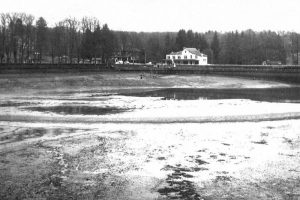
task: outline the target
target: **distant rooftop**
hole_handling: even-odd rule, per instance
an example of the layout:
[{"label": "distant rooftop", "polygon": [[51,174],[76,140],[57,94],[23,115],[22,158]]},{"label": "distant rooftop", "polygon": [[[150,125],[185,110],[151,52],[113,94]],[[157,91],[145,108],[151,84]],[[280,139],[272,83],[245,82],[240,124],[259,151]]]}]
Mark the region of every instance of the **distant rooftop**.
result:
[{"label": "distant rooftop", "polygon": [[168,55],[181,55],[182,53],[182,51],[178,51],[180,52],[172,52]]},{"label": "distant rooftop", "polygon": [[[183,50],[186,50],[193,54],[194,54],[198,56],[206,56],[206,55],[202,53],[198,50],[195,48],[191,48],[183,47]],[[182,52],[184,51],[180,51],[176,52],[172,52],[168,55],[182,55]]]},{"label": "distant rooftop", "polygon": [[200,51],[195,48],[190,48],[184,47],[183,49],[188,51],[193,54],[200,56],[206,56],[206,55],[201,53]]}]

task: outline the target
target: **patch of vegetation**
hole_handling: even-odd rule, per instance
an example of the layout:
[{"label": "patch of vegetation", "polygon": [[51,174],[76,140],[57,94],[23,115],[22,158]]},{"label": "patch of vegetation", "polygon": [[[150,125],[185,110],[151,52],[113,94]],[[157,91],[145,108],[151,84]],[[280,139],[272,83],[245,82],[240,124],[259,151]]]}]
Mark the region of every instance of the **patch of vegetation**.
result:
[{"label": "patch of vegetation", "polygon": [[267,141],[263,139],[259,141],[252,141],[252,143],[259,144],[263,144],[267,145]]},{"label": "patch of vegetation", "polygon": [[0,141],[11,142],[21,141],[26,139],[35,138],[41,137],[47,133],[47,130],[43,128],[27,128],[29,129],[24,129],[13,131],[11,134],[0,137]]},{"label": "patch of vegetation", "polygon": [[8,101],[6,102],[0,103],[0,107],[12,107],[27,106],[31,105],[34,103],[28,102],[18,102]]}]

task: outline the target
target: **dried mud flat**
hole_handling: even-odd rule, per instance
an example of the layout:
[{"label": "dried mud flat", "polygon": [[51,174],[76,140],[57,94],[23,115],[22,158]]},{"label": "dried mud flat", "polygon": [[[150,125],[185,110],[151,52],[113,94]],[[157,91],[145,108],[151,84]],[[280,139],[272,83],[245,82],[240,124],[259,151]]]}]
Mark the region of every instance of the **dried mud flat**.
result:
[{"label": "dried mud flat", "polygon": [[[0,110],[0,199],[288,199],[295,200],[300,198],[300,117],[299,91],[296,86],[273,82],[220,77],[196,76],[165,76],[146,74],[140,80],[140,74],[120,74],[109,73],[96,75],[60,75],[24,77],[14,76],[0,78],[1,85]],[[294,93],[290,95],[277,95],[273,92],[265,97],[262,88],[282,88],[268,91],[280,92],[290,90]],[[257,88],[259,96],[255,96],[255,91],[245,95],[246,88]],[[173,88],[193,88],[193,92],[189,90],[177,90]],[[197,90],[202,88],[213,88],[209,91]],[[234,90],[233,98],[229,98],[233,88],[240,90]],[[221,92],[216,97],[215,92]],[[226,93],[220,94],[227,89]]]}]

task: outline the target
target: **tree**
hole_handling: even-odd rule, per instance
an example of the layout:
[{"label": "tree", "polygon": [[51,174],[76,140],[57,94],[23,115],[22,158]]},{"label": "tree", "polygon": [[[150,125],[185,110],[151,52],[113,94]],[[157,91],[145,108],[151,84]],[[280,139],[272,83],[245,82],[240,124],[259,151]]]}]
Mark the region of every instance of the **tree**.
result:
[{"label": "tree", "polygon": [[211,48],[213,53],[213,58],[212,63],[216,63],[214,64],[218,63],[218,61],[220,50],[220,48],[218,36],[216,31],[214,34],[213,40],[211,44]]},{"label": "tree", "polygon": [[250,30],[243,31],[239,36],[239,47],[240,47],[239,51],[240,61],[241,59],[241,64],[260,64],[265,60],[263,43],[259,42],[259,35],[255,32],[253,30],[249,29]]},{"label": "tree", "polygon": [[115,42],[116,40],[114,35],[112,31],[109,29],[107,24],[104,24],[101,30],[102,46],[102,62],[103,60],[106,64],[111,57],[114,51],[116,45]]},{"label": "tree", "polygon": [[297,33],[292,33],[291,35],[290,33],[291,48],[292,60],[294,64],[295,62],[298,66],[300,60],[299,59],[299,45],[300,47],[299,42],[300,44],[299,39],[300,35]]},{"label": "tree", "polygon": [[165,55],[169,53],[173,50],[174,46],[174,42],[172,38],[171,39],[171,34],[169,33],[168,32],[164,39],[164,53],[163,51],[164,55]]},{"label": "tree", "polygon": [[11,35],[9,29],[9,27],[10,15],[8,14],[1,13],[1,17],[2,35],[2,42],[4,54],[2,58],[1,57],[2,61],[5,56],[6,58],[6,63],[10,63],[11,61],[11,52],[10,47],[11,47],[10,43],[11,37],[10,37]]},{"label": "tree", "polygon": [[163,53],[162,50],[160,43],[157,37],[152,36],[152,37],[149,38],[147,42],[147,46],[148,48],[146,49],[147,55],[147,59],[151,60],[152,61],[157,62],[161,61]]},{"label": "tree", "polygon": [[182,29],[177,33],[176,42],[176,46],[177,50],[180,50],[184,48],[182,47],[185,47],[187,43],[187,38],[186,31],[183,29]]},{"label": "tree", "polygon": [[18,45],[18,39],[16,35],[16,29],[15,31],[16,25],[16,21],[18,18],[18,14],[16,13],[11,13],[13,14],[8,14],[6,15],[8,20],[8,50],[9,55],[8,59],[10,63],[11,61],[11,54],[13,57],[13,62],[16,63],[17,63]]},{"label": "tree", "polygon": [[238,32],[228,32],[230,33],[226,33],[223,44],[223,47],[221,53],[220,61],[225,64],[241,64],[241,59],[240,40],[240,36]]},{"label": "tree", "polygon": [[214,63],[212,61],[213,57],[213,53],[212,49],[208,48],[206,49],[204,49],[203,52],[206,56],[207,54],[207,60],[208,58],[207,62],[210,63]]},{"label": "tree", "polygon": [[85,33],[88,28],[91,32],[95,32],[94,31],[97,27],[100,24],[98,19],[93,17],[83,17],[81,21],[81,28],[83,33]]},{"label": "tree", "polygon": [[[55,61],[55,57],[61,58],[64,55],[63,50],[63,41],[64,27],[60,26],[57,23],[56,26],[48,33],[50,34],[49,39],[50,43],[50,47],[52,62],[53,64]],[[60,59],[57,61],[60,62]]]},{"label": "tree", "polygon": [[34,43],[35,36],[34,35],[34,25],[33,27],[34,16],[26,14],[24,19],[25,33],[25,52],[26,50],[25,62],[29,62],[30,60],[31,54],[32,56],[32,51]]},{"label": "tree", "polygon": [[74,62],[73,61],[73,58],[77,57],[77,60],[80,55],[79,56],[80,37],[78,37],[78,33],[80,26],[80,22],[75,18],[73,18],[69,17],[60,22],[60,26],[62,26],[64,31],[63,32],[65,48],[65,54],[66,54],[68,58],[70,63]]},{"label": "tree", "polygon": [[101,25],[98,25],[95,30],[93,34],[94,36],[94,43],[95,47],[94,58],[101,57],[102,57],[104,48],[103,45],[103,37],[102,32],[100,26]]},{"label": "tree", "polygon": [[82,46],[82,50],[81,54],[84,60],[85,59],[89,59],[91,62],[91,60],[93,56],[93,52],[95,51],[94,48],[94,40],[93,35],[90,29],[88,27],[83,35]]},{"label": "tree", "polygon": [[17,53],[19,56],[19,62],[22,63],[23,63],[24,51],[25,34],[24,34],[25,32],[22,19],[20,18],[19,17],[16,21],[15,26],[15,34],[17,45]]},{"label": "tree", "polygon": [[2,32],[2,28],[0,27],[1,28],[0,33],[0,63],[4,62],[3,61],[4,55],[5,55],[4,44],[4,33]]},{"label": "tree", "polygon": [[200,45],[199,48],[202,52],[203,51],[206,49],[209,49],[209,45],[204,35],[203,34],[199,34]]},{"label": "tree", "polygon": [[195,47],[195,38],[194,34],[192,30],[188,30],[186,34],[186,41],[185,46],[188,47]]},{"label": "tree", "polygon": [[3,14],[0,14],[1,19],[0,32],[0,61],[2,64],[5,54],[6,38],[6,18],[5,14],[1,13]]},{"label": "tree", "polygon": [[41,17],[37,20],[36,25],[36,45],[37,55],[39,62],[41,63],[42,58],[43,54],[46,49],[47,45],[47,24],[44,18]]},{"label": "tree", "polygon": [[133,52],[140,55],[138,60],[149,58],[154,61],[161,61],[168,52],[182,50],[183,47],[194,47],[207,54],[209,58],[209,62],[217,63],[236,64],[261,64],[264,60],[280,61],[284,64],[287,60],[291,63],[297,63],[299,48],[299,33],[274,32],[270,31],[256,32],[249,30],[238,32],[233,32],[221,33],[210,31],[205,33],[193,32],[191,29],[186,32],[183,28],[177,32],[166,32],[158,33],[115,31],[109,29],[107,24],[101,27],[98,19],[91,17],[85,17],[79,21],[71,17],[65,19],[59,22],[53,27],[48,28],[45,20],[41,16],[34,25],[34,16],[23,13],[0,13],[0,62],[14,63],[21,62],[29,62],[35,57],[40,63],[43,55],[51,55],[53,64],[57,58],[67,57],[66,61],[71,62],[76,58],[78,63],[82,59],[102,58],[103,62],[107,62],[115,52]]}]

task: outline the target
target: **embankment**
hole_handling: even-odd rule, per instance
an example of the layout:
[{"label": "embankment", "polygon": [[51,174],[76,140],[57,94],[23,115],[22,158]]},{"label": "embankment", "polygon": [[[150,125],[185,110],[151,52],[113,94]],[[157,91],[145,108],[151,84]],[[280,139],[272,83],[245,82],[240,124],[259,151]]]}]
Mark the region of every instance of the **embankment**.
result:
[{"label": "embankment", "polygon": [[103,64],[96,64],[98,65],[90,64],[0,64],[0,74],[14,74],[35,73],[82,73],[93,72],[106,71],[110,69]]},{"label": "embankment", "polygon": [[118,70],[124,72],[128,71],[141,72],[146,72],[166,74],[195,74],[214,75],[231,76],[240,77],[244,77],[252,79],[260,79],[273,80],[291,83],[300,83],[300,66],[294,65],[207,65],[203,66],[191,65],[179,65],[175,67],[157,66],[145,66],[127,65],[114,65],[115,70]]},{"label": "embankment", "polygon": [[174,67],[162,65],[134,65],[130,64],[126,65],[114,65],[110,68],[105,65],[83,64],[0,64],[0,74],[11,74],[34,73],[93,73],[110,71],[111,72],[130,72],[166,74],[193,74],[216,75],[242,77],[253,79],[260,79],[273,80],[292,83],[300,83],[300,66],[294,65],[269,65],[265,66],[261,65],[207,65],[203,66],[191,65],[181,65]]}]

